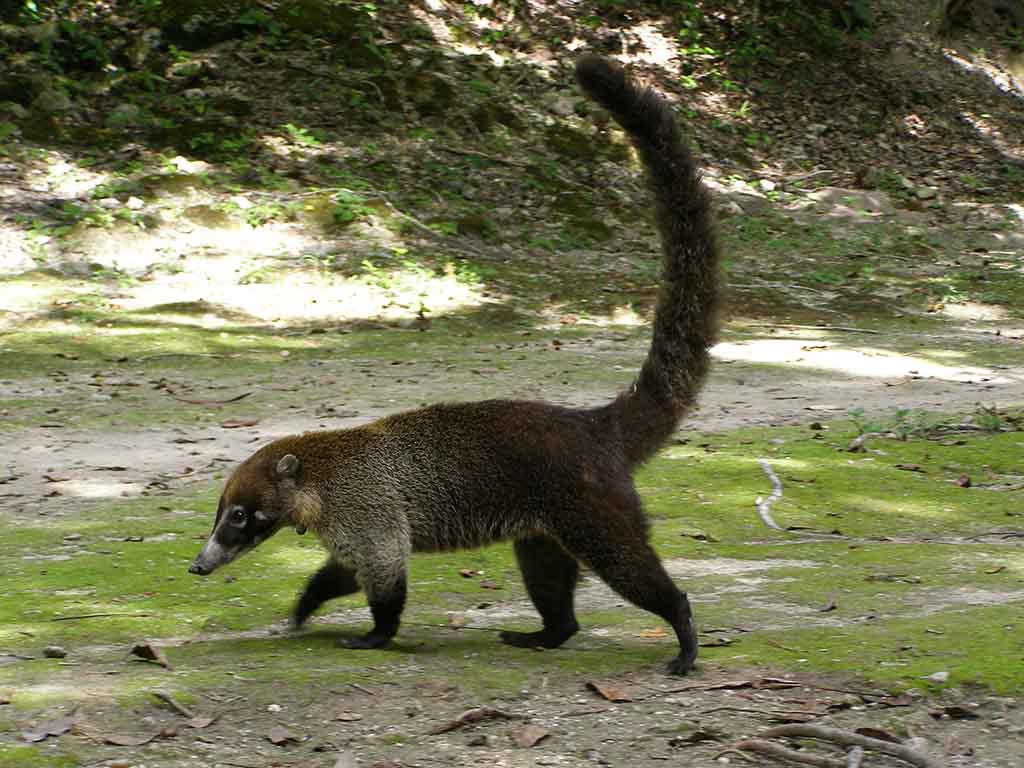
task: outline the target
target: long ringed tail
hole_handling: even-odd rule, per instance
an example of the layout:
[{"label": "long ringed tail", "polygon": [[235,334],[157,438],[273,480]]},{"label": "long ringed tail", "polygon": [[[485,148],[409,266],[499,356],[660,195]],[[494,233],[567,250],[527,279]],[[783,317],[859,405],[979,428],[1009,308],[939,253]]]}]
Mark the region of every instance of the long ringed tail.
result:
[{"label": "long ringed tail", "polygon": [[629,135],[646,169],[649,186],[653,194],[663,256],[660,296],[656,307],[650,351],[633,386],[604,409],[611,415],[628,463],[632,466],[646,461],[665,443],[685,413],[693,406],[710,366],[709,347],[714,343],[720,302],[719,257],[709,193],[701,181],[699,168],[680,131],[670,106],[654,90],[639,87],[618,64],[594,55],[585,55],[576,62],[576,77],[587,95],[608,111]]}]

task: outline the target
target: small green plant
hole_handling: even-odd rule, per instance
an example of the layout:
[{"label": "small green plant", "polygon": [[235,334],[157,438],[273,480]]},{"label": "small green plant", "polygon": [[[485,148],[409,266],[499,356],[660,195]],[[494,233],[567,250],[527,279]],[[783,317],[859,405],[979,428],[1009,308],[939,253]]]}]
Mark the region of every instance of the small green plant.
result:
[{"label": "small green plant", "polygon": [[275,267],[268,265],[263,265],[252,270],[243,275],[238,281],[238,285],[251,285],[268,283],[272,281],[276,273]]},{"label": "small green plant", "polygon": [[322,132],[315,132],[289,123],[281,126],[288,134],[293,143],[304,146],[315,147],[322,145],[322,139],[316,134]]},{"label": "small green plant", "polygon": [[342,189],[335,196],[336,201],[332,213],[333,222],[340,226],[347,226],[372,214],[374,209],[366,204],[364,198],[352,191]]},{"label": "small green plant", "polygon": [[1001,413],[993,406],[979,406],[975,411],[972,417],[972,421],[980,428],[989,432],[999,432],[1005,430],[1008,426]]},{"label": "small green plant", "polygon": [[253,227],[258,227],[269,222],[282,217],[285,211],[284,206],[278,203],[269,202],[259,204],[244,210],[244,217],[247,223]]},{"label": "small green plant", "polygon": [[433,222],[428,226],[432,229],[443,235],[454,236],[459,234],[459,227],[457,222],[444,220],[446,221]]}]

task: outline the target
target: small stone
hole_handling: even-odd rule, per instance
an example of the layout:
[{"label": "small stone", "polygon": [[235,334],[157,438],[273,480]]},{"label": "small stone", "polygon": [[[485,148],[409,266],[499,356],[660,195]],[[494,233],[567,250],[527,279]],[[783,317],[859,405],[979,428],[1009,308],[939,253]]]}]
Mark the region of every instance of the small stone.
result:
[{"label": "small stone", "polygon": [[55,646],[48,646],[43,649],[43,655],[47,658],[64,658],[67,656],[67,652],[63,647],[54,645]]},{"label": "small stone", "polygon": [[949,677],[949,673],[946,671],[940,671],[927,676],[922,679],[937,683],[944,683],[948,681]]},{"label": "small stone", "polygon": [[767,192],[771,192],[775,190],[777,185],[773,181],[766,179],[761,179],[757,182],[762,191]]},{"label": "small stone", "polygon": [[142,209],[145,205],[144,201],[137,197],[133,196],[129,197],[125,204],[128,209],[132,210],[138,210]]},{"label": "small stone", "polygon": [[96,205],[106,210],[113,210],[121,207],[121,203],[117,198],[111,197],[106,197],[98,200]]},{"label": "small stone", "polygon": [[236,195],[230,198],[230,202],[236,205],[240,210],[247,210],[252,208],[254,204],[244,196],[240,195]]},{"label": "small stone", "polygon": [[271,713],[278,713],[282,711],[282,707],[277,704],[271,704],[267,706],[267,711]]},{"label": "small stone", "polygon": [[919,200],[930,200],[936,198],[938,194],[938,190],[933,187],[921,186],[916,189],[915,194]]},{"label": "small stone", "polygon": [[82,539],[82,535],[79,533],[74,533],[63,536],[63,542],[73,542],[78,541]]}]

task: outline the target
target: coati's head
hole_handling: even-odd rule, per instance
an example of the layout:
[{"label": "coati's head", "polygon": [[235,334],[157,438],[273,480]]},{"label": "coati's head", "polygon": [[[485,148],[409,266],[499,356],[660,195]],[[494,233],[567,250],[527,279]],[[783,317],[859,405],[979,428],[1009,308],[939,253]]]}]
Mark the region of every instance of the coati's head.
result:
[{"label": "coati's head", "polygon": [[305,518],[302,514],[298,481],[301,465],[297,457],[289,453],[277,458],[270,452],[259,451],[238,467],[229,479],[220,498],[212,533],[190,567],[189,573],[207,575],[252,549],[287,525],[295,525],[299,533],[305,533]]}]

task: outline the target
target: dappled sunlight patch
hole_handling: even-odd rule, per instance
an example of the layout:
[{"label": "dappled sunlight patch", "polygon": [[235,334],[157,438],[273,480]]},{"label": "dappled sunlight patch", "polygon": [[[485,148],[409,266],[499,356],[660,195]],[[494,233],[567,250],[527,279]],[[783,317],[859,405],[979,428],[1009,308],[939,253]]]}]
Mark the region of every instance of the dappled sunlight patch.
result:
[{"label": "dappled sunlight patch", "polygon": [[146,486],[141,482],[77,479],[57,482],[52,484],[53,489],[66,496],[83,499],[121,498],[140,495]]},{"label": "dappled sunlight patch", "polygon": [[712,355],[719,360],[776,364],[840,372],[851,376],[871,378],[889,378],[908,377],[936,379],[953,382],[975,382],[982,380],[995,384],[1005,384],[1023,380],[1020,375],[976,366],[953,367],[908,354],[871,347],[845,348],[833,341],[798,339],[758,339],[746,341],[720,343],[713,348]]},{"label": "dappled sunlight patch", "polygon": [[[268,322],[363,319],[368,318],[397,319],[451,312],[480,305],[492,300],[483,295],[482,286],[462,279],[456,274],[441,274],[415,265],[396,268],[379,268],[364,265],[363,273],[348,277],[316,271],[284,271],[284,266],[271,263],[253,266],[243,276],[241,264],[210,261],[164,278],[130,287],[111,303],[117,308],[132,311],[146,311],[169,305],[202,301],[216,308]],[[205,327],[215,327],[222,322],[214,312],[184,321]]]},{"label": "dappled sunlight patch", "polygon": [[942,314],[955,320],[970,321],[990,321],[1003,320],[1009,316],[1008,310],[1001,306],[973,301],[965,301],[963,302],[952,302],[944,303],[938,311]]},{"label": "dappled sunlight patch", "polygon": [[61,151],[53,149],[47,149],[39,152],[38,157],[44,170],[43,177],[49,191],[59,198],[69,200],[85,196],[94,188],[110,180],[113,175],[94,171],[77,164]]},{"label": "dappled sunlight patch", "polygon": [[[66,293],[68,287],[58,280],[41,276],[27,275],[18,278],[0,281],[0,306],[4,313],[24,313],[35,312],[51,304]],[[10,327],[15,321],[6,320],[0,314],[0,329]]]}]

